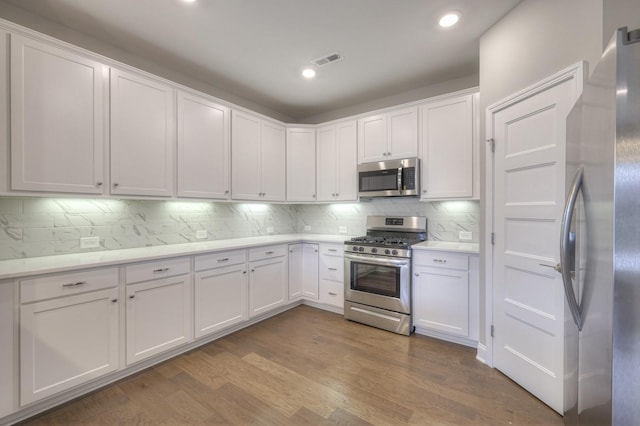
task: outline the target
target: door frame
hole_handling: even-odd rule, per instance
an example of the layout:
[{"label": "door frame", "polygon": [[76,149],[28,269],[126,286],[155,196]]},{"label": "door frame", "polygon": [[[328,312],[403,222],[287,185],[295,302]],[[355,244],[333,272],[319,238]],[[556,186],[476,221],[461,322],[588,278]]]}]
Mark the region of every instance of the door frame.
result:
[{"label": "door frame", "polygon": [[587,76],[588,64],[583,60],[572,65],[525,88],[510,95],[487,107],[485,117],[485,139],[486,143],[485,150],[485,213],[484,217],[485,233],[484,241],[481,245],[481,250],[485,255],[484,261],[485,271],[484,275],[485,289],[485,343],[478,343],[478,354],[477,358],[489,366],[494,367],[493,357],[494,349],[494,340],[491,334],[494,308],[493,302],[494,292],[494,275],[493,271],[494,259],[494,247],[491,236],[495,231],[494,217],[495,207],[494,189],[495,171],[494,154],[492,150],[492,143],[494,135],[494,115],[500,111],[557,85],[572,79],[576,80],[577,92],[575,96],[576,101],[582,93],[583,84]]}]

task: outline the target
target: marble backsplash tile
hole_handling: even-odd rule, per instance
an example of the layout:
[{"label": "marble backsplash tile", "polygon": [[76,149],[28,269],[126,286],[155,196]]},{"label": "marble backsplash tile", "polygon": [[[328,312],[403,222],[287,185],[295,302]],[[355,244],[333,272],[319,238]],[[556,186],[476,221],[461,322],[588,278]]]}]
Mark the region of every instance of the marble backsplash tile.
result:
[{"label": "marble backsplash tile", "polygon": [[[358,203],[317,205],[301,205],[159,201],[33,198],[20,198],[0,197],[0,260],[83,252],[94,250],[108,250],[190,242],[196,241],[196,230],[206,230],[210,240],[302,232],[322,234],[339,234],[339,226],[346,226],[348,235],[364,235],[366,215],[423,215],[428,217],[429,240],[458,241],[458,230],[464,230],[473,232],[473,241],[478,242],[479,202],[440,202],[422,203],[413,199],[382,199]],[[100,248],[87,250],[80,248],[80,237],[99,236]],[[305,226],[310,226],[311,230],[305,232]]]}]

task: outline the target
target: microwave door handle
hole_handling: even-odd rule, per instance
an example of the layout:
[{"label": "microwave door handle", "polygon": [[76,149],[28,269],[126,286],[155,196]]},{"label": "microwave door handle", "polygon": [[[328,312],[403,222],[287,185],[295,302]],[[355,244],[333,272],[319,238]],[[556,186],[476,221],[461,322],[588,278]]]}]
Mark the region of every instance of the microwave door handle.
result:
[{"label": "microwave door handle", "polygon": [[403,169],[401,166],[399,169],[398,167],[397,184],[397,190],[400,192],[402,192],[403,185],[402,179]]}]

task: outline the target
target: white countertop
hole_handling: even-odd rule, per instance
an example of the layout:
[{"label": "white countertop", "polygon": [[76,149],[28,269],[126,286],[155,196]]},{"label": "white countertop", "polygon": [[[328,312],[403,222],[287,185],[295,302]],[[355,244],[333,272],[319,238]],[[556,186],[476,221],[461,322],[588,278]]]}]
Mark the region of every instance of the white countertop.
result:
[{"label": "white countertop", "polygon": [[343,235],[304,234],[286,234],[282,235],[275,235],[178,244],[164,245],[137,248],[80,253],[28,258],[0,261],[0,279],[6,279],[50,273],[62,272],[74,269],[98,267],[180,256],[186,256],[203,253],[265,245],[304,242],[331,243],[341,243],[350,237]]},{"label": "white countertop", "polygon": [[412,249],[417,250],[445,251],[450,251],[462,253],[473,254],[479,254],[479,244],[477,243],[446,242],[440,241],[427,241],[412,245]]}]

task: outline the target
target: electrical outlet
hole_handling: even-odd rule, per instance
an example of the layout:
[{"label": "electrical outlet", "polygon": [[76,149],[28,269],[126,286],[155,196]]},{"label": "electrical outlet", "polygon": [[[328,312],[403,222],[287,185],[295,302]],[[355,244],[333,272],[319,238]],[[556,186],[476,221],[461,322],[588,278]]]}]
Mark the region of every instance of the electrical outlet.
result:
[{"label": "electrical outlet", "polygon": [[267,233],[271,234],[274,233],[274,228],[272,226],[268,226],[270,227],[267,227]]},{"label": "electrical outlet", "polygon": [[348,233],[347,232],[347,226],[339,226],[339,233],[344,234]]},{"label": "electrical outlet", "polygon": [[80,248],[83,249],[97,248],[100,247],[100,238],[97,236],[93,237],[86,237],[80,238]]},{"label": "electrical outlet", "polygon": [[459,231],[459,239],[468,241],[472,240],[472,232],[464,231]]},{"label": "electrical outlet", "polygon": [[196,239],[205,239],[208,237],[208,233],[207,230],[197,230],[196,233]]},{"label": "electrical outlet", "polygon": [[311,231],[312,227],[309,225],[305,225],[304,227],[304,231]]}]

